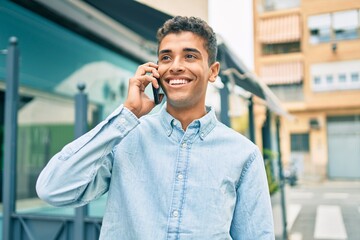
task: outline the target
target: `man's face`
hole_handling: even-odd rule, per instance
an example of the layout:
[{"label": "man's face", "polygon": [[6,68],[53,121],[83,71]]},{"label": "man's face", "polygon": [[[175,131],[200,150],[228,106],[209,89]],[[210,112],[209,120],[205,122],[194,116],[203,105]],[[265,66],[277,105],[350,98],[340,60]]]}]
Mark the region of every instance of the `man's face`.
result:
[{"label": "man's face", "polygon": [[191,32],[181,32],[179,33],[172,33],[164,37],[159,46],[158,71],[161,77],[162,86],[167,96],[168,107],[175,109],[184,108],[188,109],[193,108],[203,108],[205,104],[205,97],[208,81],[214,82],[220,68],[218,61],[210,66],[208,64],[208,54],[204,46],[204,39],[197,35]]}]

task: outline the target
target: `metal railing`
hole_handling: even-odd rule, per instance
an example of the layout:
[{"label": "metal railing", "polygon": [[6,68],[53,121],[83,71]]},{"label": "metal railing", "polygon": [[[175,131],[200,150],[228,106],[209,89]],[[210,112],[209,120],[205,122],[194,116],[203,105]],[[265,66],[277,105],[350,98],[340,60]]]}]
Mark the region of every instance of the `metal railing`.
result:
[{"label": "metal railing", "polygon": [[[19,96],[19,62],[20,52],[18,46],[18,42],[15,37],[11,37],[9,41],[9,45],[7,49],[0,51],[7,57],[6,66],[5,112],[4,127],[4,163],[3,186],[3,193],[2,240],[41,240],[45,239],[50,240],[64,239],[71,240],[94,240],[99,238],[102,218],[88,216],[88,206],[80,207],[75,210],[75,216],[60,216],[40,215],[40,213],[16,213],[16,180],[17,142],[18,118]],[[84,84],[78,85],[79,92],[75,97],[75,137],[78,137],[87,131],[87,112],[88,104],[87,95],[83,92],[85,88]]]}]

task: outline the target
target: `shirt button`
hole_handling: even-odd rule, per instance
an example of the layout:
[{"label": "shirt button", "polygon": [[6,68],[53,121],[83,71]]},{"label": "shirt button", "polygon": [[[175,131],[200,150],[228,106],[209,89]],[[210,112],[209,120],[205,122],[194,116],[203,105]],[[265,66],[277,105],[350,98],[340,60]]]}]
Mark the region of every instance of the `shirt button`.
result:
[{"label": "shirt button", "polygon": [[185,148],[187,147],[187,145],[185,141],[183,144],[182,142],[182,147]]},{"label": "shirt button", "polygon": [[202,131],[200,135],[202,137],[202,139],[205,135]]},{"label": "shirt button", "polygon": [[176,210],[175,209],[172,213],[173,217],[178,217],[179,216],[179,212]]},{"label": "shirt button", "polygon": [[125,118],[120,118],[120,123],[124,124],[126,122]]},{"label": "shirt button", "polygon": [[178,180],[181,180],[185,177],[181,174],[178,174],[177,176]]}]

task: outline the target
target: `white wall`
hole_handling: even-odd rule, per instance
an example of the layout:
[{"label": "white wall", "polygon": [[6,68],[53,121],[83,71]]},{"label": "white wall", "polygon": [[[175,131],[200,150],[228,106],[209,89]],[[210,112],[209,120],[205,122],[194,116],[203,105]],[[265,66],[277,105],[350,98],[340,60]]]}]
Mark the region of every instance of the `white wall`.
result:
[{"label": "white wall", "polygon": [[208,0],[167,0],[169,1],[163,0],[137,0],[140,2],[154,8],[164,12],[170,15],[177,16],[175,15],[189,16],[193,16],[201,18],[204,20],[208,21]]},{"label": "white wall", "polygon": [[222,1],[216,0],[209,0],[208,6],[209,8],[209,24],[213,27],[214,31],[221,35],[232,51],[242,60],[249,70],[254,70],[254,66],[253,21],[253,7],[252,0],[226,0]]}]

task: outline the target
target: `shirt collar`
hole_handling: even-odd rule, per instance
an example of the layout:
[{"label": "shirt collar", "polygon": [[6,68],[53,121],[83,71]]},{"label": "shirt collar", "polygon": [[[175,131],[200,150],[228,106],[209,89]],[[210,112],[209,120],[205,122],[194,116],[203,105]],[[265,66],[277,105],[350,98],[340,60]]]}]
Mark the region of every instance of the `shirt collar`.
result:
[{"label": "shirt collar", "polygon": [[[200,138],[203,140],[212,130],[216,125],[217,119],[216,117],[214,108],[209,106],[206,106],[206,108],[207,114],[199,119],[195,120],[194,121],[190,126],[194,125],[198,125],[200,129],[199,130]],[[159,113],[164,127],[165,127],[167,135],[171,136],[174,126],[174,122],[177,121],[175,118],[166,111],[166,104],[164,104],[160,110]]]}]

